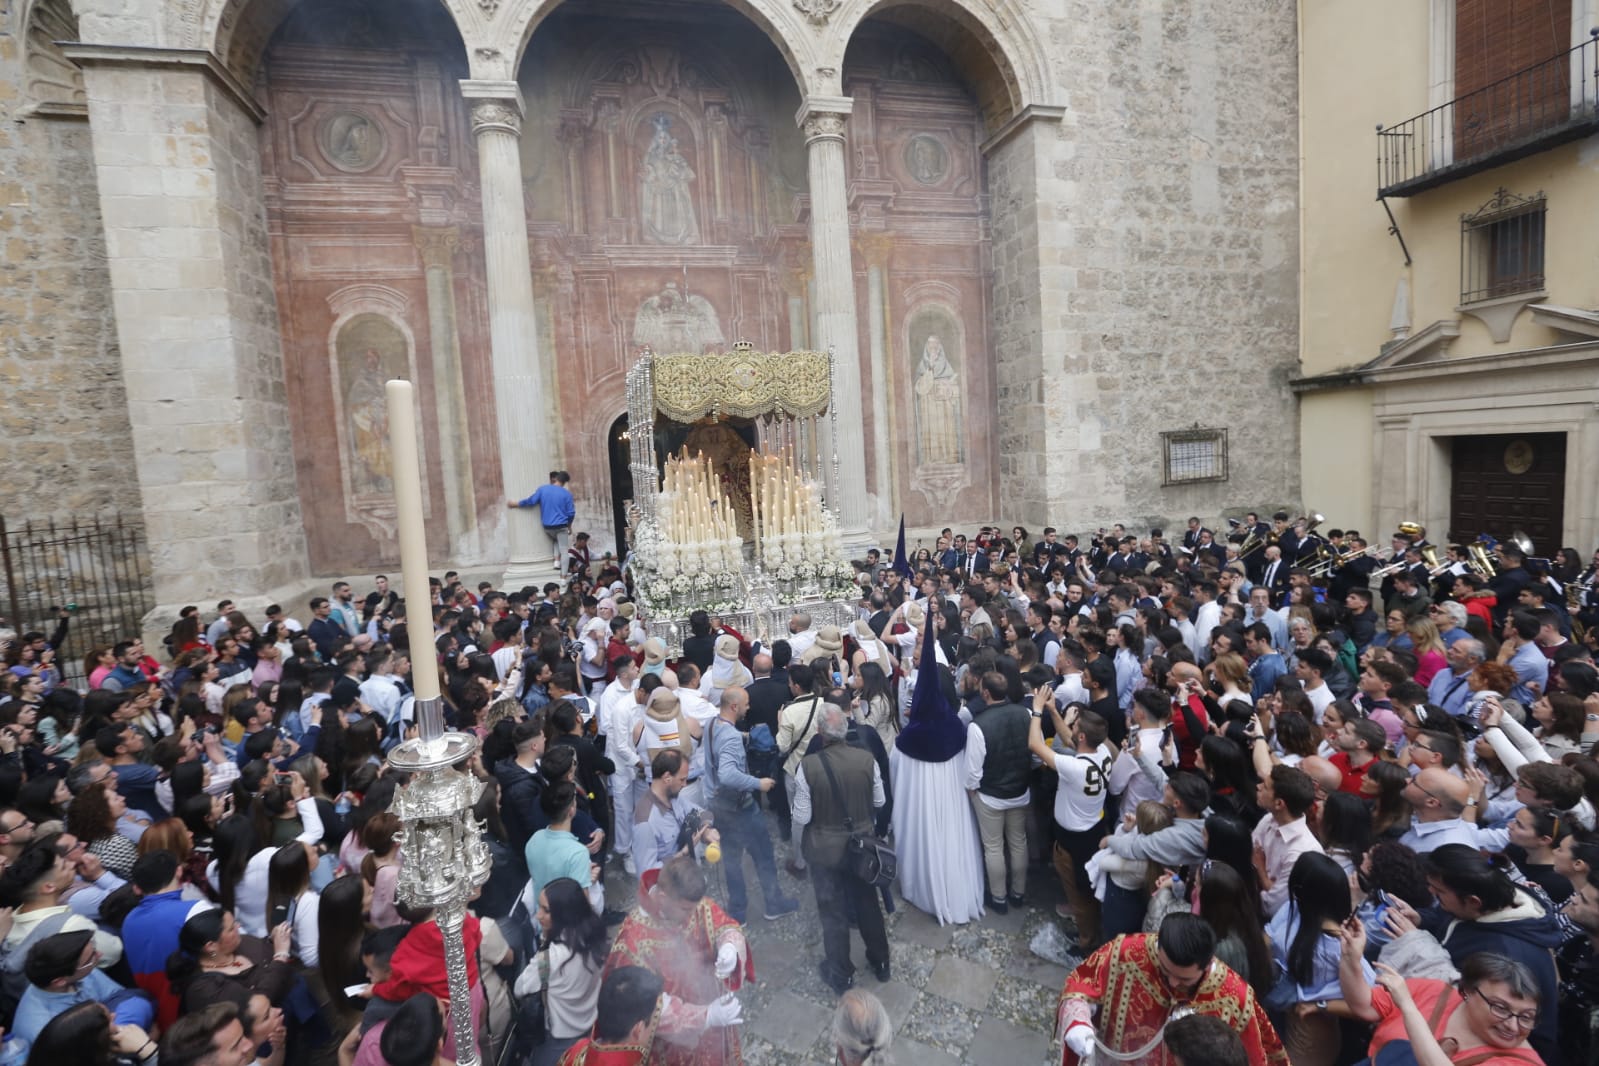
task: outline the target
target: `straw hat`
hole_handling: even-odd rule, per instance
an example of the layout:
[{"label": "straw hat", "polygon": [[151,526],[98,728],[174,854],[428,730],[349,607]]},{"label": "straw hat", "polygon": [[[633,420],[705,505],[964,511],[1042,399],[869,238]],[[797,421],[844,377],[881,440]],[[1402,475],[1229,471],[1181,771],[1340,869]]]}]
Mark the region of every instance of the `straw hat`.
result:
[{"label": "straw hat", "polygon": [[739,644],[738,639],[729,634],[724,634],[715,641],[715,653],[717,657],[724,659],[737,659],[739,651]]},{"label": "straw hat", "polygon": [[659,638],[648,638],[643,645],[644,655],[644,661],[646,665],[659,665],[665,662],[666,656],[666,644]]}]

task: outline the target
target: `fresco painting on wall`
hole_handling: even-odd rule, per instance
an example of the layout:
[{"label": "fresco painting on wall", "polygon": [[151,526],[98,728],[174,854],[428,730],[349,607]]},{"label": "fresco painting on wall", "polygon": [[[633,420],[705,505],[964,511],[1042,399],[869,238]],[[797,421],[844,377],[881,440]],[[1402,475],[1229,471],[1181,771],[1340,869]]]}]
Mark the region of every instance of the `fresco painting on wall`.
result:
[{"label": "fresco painting on wall", "polygon": [[[521,144],[529,242],[559,459],[580,487],[579,520],[605,530],[611,513],[609,427],[626,408],[624,374],[643,346],[661,352],[721,350],[742,339],[768,351],[806,346],[814,340],[807,150],[794,116],[802,102],[786,63],[761,31],[726,8],[636,5],[611,18],[559,8],[533,34],[518,77],[527,106]],[[423,0],[333,0],[297,8],[266,55],[263,165],[288,387],[313,566],[326,573],[369,568],[384,559],[391,530],[378,502],[389,494],[378,385],[390,375],[419,381],[429,510],[448,514],[437,389],[459,389],[466,430],[449,435],[474,483],[464,501],[484,524],[483,558],[493,558],[500,476],[474,141],[458,79],[466,76],[464,49]],[[987,353],[989,239],[978,105],[937,50],[905,28],[869,21],[849,44],[843,82],[855,105],[847,132],[855,286],[865,302],[859,318],[867,452],[869,492],[894,500],[914,525],[993,516],[993,376]],[[457,232],[460,252],[429,268],[417,232]],[[435,381],[438,345],[459,352],[459,382]],[[366,286],[387,295],[366,304],[332,307],[333,295]],[[330,445],[329,427],[337,427],[339,467],[313,461]]]},{"label": "fresco painting on wall", "polygon": [[339,328],[334,344],[338,393],[344,399],[341,438],[351,492],[356,495],[392,494],[391,472],[387,452],[387,422],[384,383],[391,378],[410,378],[407,337],[395,324],[380,314],[364,313],[353,316]]}]

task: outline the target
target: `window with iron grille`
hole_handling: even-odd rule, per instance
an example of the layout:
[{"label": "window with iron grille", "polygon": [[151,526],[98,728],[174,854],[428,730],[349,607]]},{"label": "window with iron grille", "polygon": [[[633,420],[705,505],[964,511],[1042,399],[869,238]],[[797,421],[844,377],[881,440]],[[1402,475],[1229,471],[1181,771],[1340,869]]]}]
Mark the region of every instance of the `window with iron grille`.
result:
[{"label": "window with iron grille", "polygon": [[1466,304],[1544,289],[1544,271],[1546,200],[1542,191],[1530,198],[1518,196],[1502,188],[1474,214],[1462,215],[1461,303]]},{"label": "window with iron grille", "polygon": [[1162,433],[1164,465],[1164,484],[1168,485],[1207,481],[1224,481],[1228,477],[1227,454],[1227,431],[1223,429],[1203,429],[1196,427],[1192,429]]}]

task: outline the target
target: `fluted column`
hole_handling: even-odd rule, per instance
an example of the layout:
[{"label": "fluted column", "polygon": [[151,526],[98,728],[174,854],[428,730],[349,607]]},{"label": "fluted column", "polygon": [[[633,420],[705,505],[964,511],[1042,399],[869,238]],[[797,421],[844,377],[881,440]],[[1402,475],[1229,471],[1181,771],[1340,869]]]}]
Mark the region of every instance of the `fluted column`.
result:
[{"label": "fluted column", "polygon": [[[539,349],[519,146],[523,108],[519,90],[514,82],[462,80],[463,95],[472,103],[472,125],[477,147],[483,204],[483,228],[493,376],[504,495],[509,499],[522,499],[546,482],[555,461],[555,446],[549,435]],[[513,589],[542,580],[552,573],[554,553],[536,510],[508,510],[509,562],[502,587]]]},{"label": "fluted column", "polygon": [[461,244],[456,227],[413,226],[413,238],[425,270],[434,391],[450,543],[446,558],[476,557],[476,511],[467,413],[459,348],[452,262]]},{"label": "fluted column", "polygon": [[853,103],[847,97],[810,97],[796,116],[805,136],[808,158],[811,240],[815,283],[813,317],[817,327],[816,348],[834,347],[836,360],[834,403],[837,407],[835,448],[841,461],[837,500],[846,547],[854,551],[867,547],[869,522],[865,472],[868,461],[865,451],[856,301],[848,219],[845,154],[845,127]]}]

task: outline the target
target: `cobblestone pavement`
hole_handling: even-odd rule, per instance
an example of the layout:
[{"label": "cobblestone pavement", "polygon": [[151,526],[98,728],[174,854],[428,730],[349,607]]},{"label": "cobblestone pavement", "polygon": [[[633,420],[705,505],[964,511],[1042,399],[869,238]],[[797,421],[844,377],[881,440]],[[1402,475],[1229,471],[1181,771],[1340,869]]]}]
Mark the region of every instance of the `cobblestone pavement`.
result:
[{"label": "cobblestone pavement", "polygon": [[[1059,1063],[1059,1048],[1050,1049],[1054,1010],[1068,971],[1033,954],[1027,947],[1032,936],[1045,923],[1058,922],[1053,907],[1063,899],[1051,866],[1034,865],[1029,872],[1027,906],[961,926],[944,925],[895,896],[895,912],[887,917],[893,979],[880,984],[870,972],[859,935],[851,931],[857,986],[877,994],[894,1020],[894,1058],[904,1066],[1045,1066]],[[815,896],[808,880],[797,881],[780,869],[785,848],[778,844],[779,878],[784,891],[801,900],[800,912],[769,923],[761,917],[761,894],[751,863],[746,865],[751,904],[746,933],[754,954],[757,982],[740,994],[744,1004],[743,1049],[748,1066],[826,1066],[835,1062],[829,1032],[837,997],[816,972],[822,954]],[[630,879],[613,875],[606,881],[612,907],[631,907],[631,895],[615,889]],[[724,889],[710,866],[718,902]]]}]

